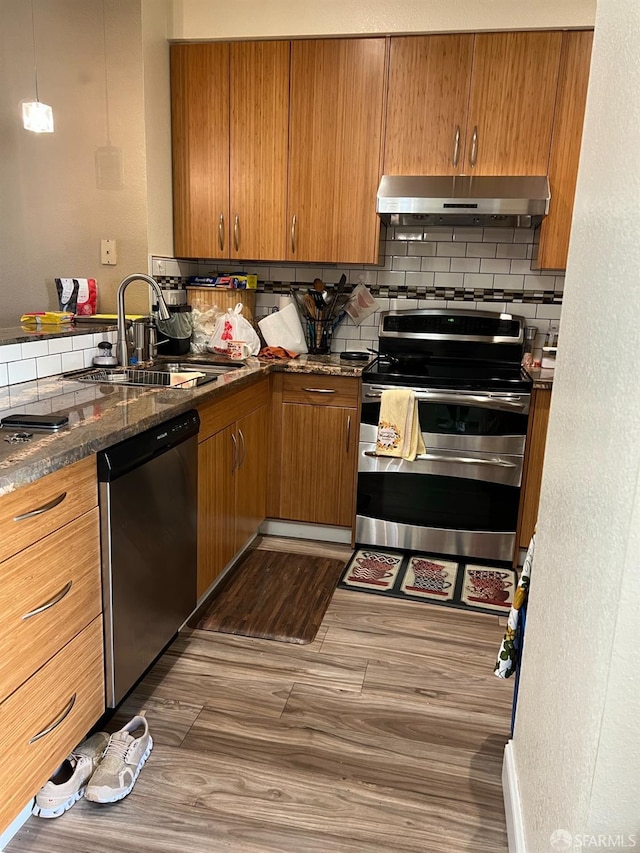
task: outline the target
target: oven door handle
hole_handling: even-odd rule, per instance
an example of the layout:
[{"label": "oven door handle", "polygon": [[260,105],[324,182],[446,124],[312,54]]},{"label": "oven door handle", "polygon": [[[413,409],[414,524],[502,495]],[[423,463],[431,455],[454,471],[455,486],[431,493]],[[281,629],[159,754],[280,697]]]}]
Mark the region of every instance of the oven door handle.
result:
[{"label": "oven door handle", "polygon": [[[523,401],[520,396],[479,395],[451,392],[436,392],[421,390],[415,392],[416,400],[437,403],[464,405],[470,406],[474,405],[498,409],[526,410],[528,400]],[[367,398],[380,399],[383,392],[375,393],[368,392],[363,395]]]},{"label": "oven door handle", "polygon": [[[501,458],[491,458],[491,459],[476,457],[453,456],[431,453],[426,453],[416,455],[415,461],[441,462],[471,464],[496,467],[509,468],[513,468],[517,467],[515,463]],[[402,457],[391,457],[371,451],[364,451],[364,457],[387,459]]]}]

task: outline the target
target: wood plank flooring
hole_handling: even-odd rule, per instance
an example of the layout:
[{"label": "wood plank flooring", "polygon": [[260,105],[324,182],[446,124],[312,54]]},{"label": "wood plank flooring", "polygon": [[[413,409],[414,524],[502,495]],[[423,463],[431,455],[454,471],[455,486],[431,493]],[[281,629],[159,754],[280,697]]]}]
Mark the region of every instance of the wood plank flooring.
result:
[{"label": "wood plank flooring", "polygon": [[[130,796],[120,803],[103,807],[83,800],[55,821],[31,818],[6,848],[6,853],[213,853],[453,853],[460,851],[505,853],[507,847],[501,784],[502,753],[509,734],[512,683],[496,679],[491,672],[503,629],[497,617],[338,589],[313,643],[302,646],[195,630],[181,634],[110,721],[109,730],[116,730],[134,714],[145,708],[156,745]],[[349,548],[266,539],[258,547],[347,557]]]}]

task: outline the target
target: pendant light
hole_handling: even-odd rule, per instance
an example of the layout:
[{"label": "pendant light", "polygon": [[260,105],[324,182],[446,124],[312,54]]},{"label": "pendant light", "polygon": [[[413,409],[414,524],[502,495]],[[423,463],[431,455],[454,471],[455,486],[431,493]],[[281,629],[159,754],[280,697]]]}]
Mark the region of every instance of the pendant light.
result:
[{"label": "pendant light", "polygon": [[38,80],[36,56],[36,44],[34,14],[34,0],[31,0],[31,12],[32,28],[33,50],[34,73],[35,81],[35,101],[25,101],[21,102],[23,126],[27,130],[38,133],[46,132],[51,134],[54,130],[53,112],[51,106],[41,102],[38,95]]}]

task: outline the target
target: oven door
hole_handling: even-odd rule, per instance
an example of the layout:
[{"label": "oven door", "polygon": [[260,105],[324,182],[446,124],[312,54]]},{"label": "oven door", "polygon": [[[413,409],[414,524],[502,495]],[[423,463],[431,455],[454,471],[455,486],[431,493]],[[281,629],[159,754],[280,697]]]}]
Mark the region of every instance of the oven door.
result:
[{"label": "oven door", "polygon": [[529,394],[492,394],[417,390],[420,421],[426,451],[413,462],[377,455],[375,443],[382,386],[364,386],[359,454],[356,535],[357,543],[420,550],[463,557],[511,561],[514,552],[529,404]]}]

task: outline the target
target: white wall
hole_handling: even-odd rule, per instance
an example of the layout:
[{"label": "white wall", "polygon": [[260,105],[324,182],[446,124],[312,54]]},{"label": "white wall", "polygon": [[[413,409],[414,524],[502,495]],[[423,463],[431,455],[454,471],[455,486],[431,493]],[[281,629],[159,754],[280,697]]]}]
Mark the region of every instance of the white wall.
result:
[{"label": "white wall", "polygon": [[483,0],[372,0],[296,0],[244,0],[233,2],[226,0],[173,0],[174,10],[170,38],[177,40],[255,38],[361,34],[499,30],[504,29],[577,28],[594,26],[595,0],[534,0]]},{"label": "white wall", "polygon": [[575,834],[636,834],[640,846],[640,635],[638,619],[640,543],[640,387],[637,356],[640,307],[640,170],[637,141],[640,135],[640,7],[636,0],[598,0],[592,67],[552,404],[514,746],[528,851],[548,851],[550,834],[559,827]]},{"label": "white wall", "polygon": [[[40,99],[54,107],[55,133],[36,135],[22,128],[19,103],[34,96],[32,48],[31,4],[22,0],[2,0],[0,7],[0,209],[0,326],[13,326],[23,311],[57,307],[54,280],[56,276],[96,277],[99,288],[99,306],[104,310],[113,310],[116,285],[128,273],[148,270],[147,215],[140,0],[105,0],[107,65],[111,145],[121,150],[124,163],[124,183],[120,189],[98,189],[96,185],[95,151],[107,143],[102,0],[36,0],[35,16]],[[118,266],[100,266],[100,238],[116,238],[118,249]],[[139,287],[129,306],[137,311],[147,305],[146,290]]]},{"label": "white wall", "polygon": [[168,27],[171,16],[171,0],[142,0],[142,16],[145,143],[146,156],[148,245],[148,254],[171,255],[173,248],[171,133],[171,120]]}]

